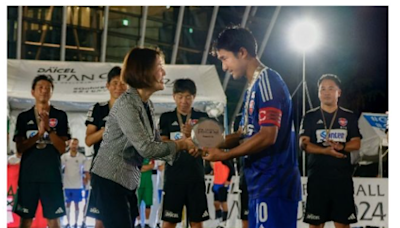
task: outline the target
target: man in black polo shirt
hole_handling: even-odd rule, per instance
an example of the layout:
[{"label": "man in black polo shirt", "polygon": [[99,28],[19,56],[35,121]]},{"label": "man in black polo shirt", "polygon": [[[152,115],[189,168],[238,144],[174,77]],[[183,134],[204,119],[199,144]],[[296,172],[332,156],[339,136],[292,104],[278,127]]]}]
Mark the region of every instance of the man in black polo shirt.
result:
[{"label": "man in black polo shirt", "polygon": [[336,228],[350,228],[349,224],[357,222],[354,200],[353,183],[352,177],[353,169],[350,160],[350,153],[359,149],[361,137],[358,126],[358,120],[356,115],[351,111],[338,106],[338,100],[341,94],[340,79],[335,75],[329,74],[325,74],[318,80],[319,96],[321,106],[307,112],[303,118],[300,133],[300,147],[308,153],[308,175],[306,213],[304,218],[304,222],[309,223],[311,228],[316,228],[323,227],[325,222],[333,220]]},{"label": "man in black polo shirt", "polygon": [[[205,192],[204,169],[202,157],[194,157],[187,153],[180,153],[172,167],[166,163],[165,173],[163,210],[162,214],[163,228],[174,228],[177,223],[181,222],[183,205],[186,205],[187,213],[191,228],[198,228],[202,227],[202,222],[209,219],[207,201]],[[175,81],[173,89],[173,96],[177,107],[174,111],[163,113],[160,118],[159,127],[161,136],[164,141],[175,140],[185,137],[190,137],[192,126],[198,122],[200,118],[209,118],[206,113],[195,111],[192,106],[196,93],[196,87],[193,81],[189,79],[179,79]]]},{"label": "man in black polo shirt", "polygon": [[43,215],[48,221],[49,228],[60,228],[60,222],[59,218],[65,215],[65,205],[62,187],[60,155],[65,152],[65,142],[70,138],[68,125],[68,121],[66,113],[50,105],[50,100],[54,87],[52,79],[45,75],[39,75],[33,80],[31,93],[35,100],[35,104],[31,109],[24,111],[18,115],[14,138],[18,153],[22,154],[18,185],[17,199],[14,203],[13,211],[21,217],[20,227],[31,227],[32,221],[35,215],[39,199],[43,207]]},{"label": "man in black polo shirt", "polygon": [[[108,117],[109,112],[112,107],[114,103],[119,97],[122,94],[127,90],[127,85],[120,79],[121,69],[119,66],[115,66],[108,73],[106,86],[109,91],[110,95],[110,101],[100,102],[96,103],[87,113],[87,118],[84,124],[87,126],[86,131],[85,143],[89,147],[93,145],[94,149],[94,153],[92,159],[92,164],[96,156],[101,144],[106,122]],[[103,226],[100,218],[101,216],[97,210],[94,205],[95,200],[91,197],[87,206],[85,214],[96,218],[96,227],[101,227]],[[136,218],[136,213],[135,215],[131,218]],[[86,227],[86,223],[82,226]]]}]

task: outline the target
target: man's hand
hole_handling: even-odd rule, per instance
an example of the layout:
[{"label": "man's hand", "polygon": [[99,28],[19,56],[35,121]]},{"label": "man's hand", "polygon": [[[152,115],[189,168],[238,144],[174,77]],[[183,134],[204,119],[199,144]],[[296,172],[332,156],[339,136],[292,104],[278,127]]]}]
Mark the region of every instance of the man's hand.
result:
[{"label": "man's hand", "polygon": [[181,130],[183,135],[187,138],[190,138],[191,136],[192,127],[190,123],[185,123],[185,124],[181,126]]},{"label": "man's hand", "polygon": [[50,130],[49,123],[49,113],[47,111],[43,110],[42,112],[38,113],[39,116],[41,120],[40,125],[43,127],[45,131],[49,131]]},{"label": "man's hand", "polygon": [[337,152],[334,148],[335,147],[330,146],[323,149],[323,154],[331,156],[338,158],[346,158],[347,156],[341,153]]},{"label": "man's hand", "polygon": [[331,146],[337,151],[342,151],[344,148],[345,147],[344,144],[340,143],[341,142],[337,142],[330,140],[328,141],[330,145]]},{"label": "man's hand", "polygon": [[221,161],[229,159],[229,154],[219,149],[213,148],[204,148],[203,151],[203,159],[210,161]]}]

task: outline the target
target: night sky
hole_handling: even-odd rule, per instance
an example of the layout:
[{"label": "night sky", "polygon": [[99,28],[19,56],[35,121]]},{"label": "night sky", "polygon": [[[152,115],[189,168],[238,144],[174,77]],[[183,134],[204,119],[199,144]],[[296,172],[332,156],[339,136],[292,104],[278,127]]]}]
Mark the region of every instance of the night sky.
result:
[{"label": "night sky", "polygon": [[[261,60],[265,64],[279,73],[287,84],[291,94],[302,80],[302,53],[298,51],[290,44],[288,35],[290,25],[304,17],[309,17],[318,22],[323,34],[323,39],[315,49],[306,54],[306,79],[312,101],[313,107],[320,106],[317,94],[317,81],[322,74],[331,73],[338,75],[342,82],[342,96],[339,102],[341,106],[352,110],[358,115],[362,112],[370,112],[383,113],[388,110],[388,7],[353,6],[290,7],[284,6],[281,10]],[[266,19],[265,27],[260,27],[260,23],[248,25],[260,45],[274,11],[276,7],[259,7],[256,16]],[[230,96],[244,88],[242,83],[235,82],[231,79],[227,89],[228,102],[237,102],[237,96]],[[302,93],[301,88],[293,99],[293,103],[297,119],[301,116]],[[233,112],[234,107],[229,107],[230,113]]]}]

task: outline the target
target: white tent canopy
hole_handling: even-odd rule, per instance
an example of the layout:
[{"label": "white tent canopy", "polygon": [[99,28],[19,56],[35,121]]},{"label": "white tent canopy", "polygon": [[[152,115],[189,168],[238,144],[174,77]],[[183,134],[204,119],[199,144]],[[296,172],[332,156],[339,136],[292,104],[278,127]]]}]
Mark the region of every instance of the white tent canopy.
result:
[{"label": "white tent canopy", "polygon": [[361,156],[365,155],[366,156],[372,156],[378,154],[378,150],[380,145],[384,146],[388,146],[387,137],[385,133],[388,115],[387,114],[369,113],[362,113],[359,119],[359,125],[360,131],[363,137],[361,144],[360,152]]},{"label": "white tent canopy", "polygon": [[[22,110],[30,108],[35,104],[31,92],[31,84],[33,80],[37,75],[44,74],[51,76],[54,80],[54,86],[55,86],[51,100],[52,105],[67,112],[70,128],[71,136],[80,139],[80,146],[84,146],[84,142],[86,129],[85,125],[86,115],[91,106],[97,102],[105,101],[109,100],[109,93],[106,88],[107,74],[111,68],[122,64],[116,63],[67,62],[51,61],[19,60],[8,60],[8,113],[10,120],[10,149],[15,150],[15,145],[12,141],[17,116]],[[197,94],[193,106],[200,110],[207,111],[211,108],[218,108],[221,113],[226,104],[226,97],[216,70],[214,65],[165,65],[166,75],[164,78],[165,84],[165,89],[152,95],[151,99],[155,106],[155,111],[157,116],[166,111],[173,110],[175,105],[172,95],[172,88],[174,80],[181,78],[190,78],[195,82],[197,89]],[[85,146],[87,155],[91,154],[91,150]]]},{"label": "white tent canopy", "polygon": [[[51,76],[54,80],[55,87],[52,98],[52,104],[61,109],[67,111],[86,111],[95,103],[101,101],[107,101],[109,98],[109,94],[105,86],[108,72],[113,66],[122,65],[118,63],[68,62],[52,61],[20,60],[8,60],[8,97],[11,110],[30,108],[33,104],[33,100],[31,94],[31,84],[34,77],[41,74],[45,74]],[[165,89],[154,94],[151,99],[155,105],[156,113],[161,113],[167,110],[173,109],[175,105],[172,95],[172,87],[174,80],[181,78],[190,78],[196,83],[197,89],[197,95],[194,103],[194,107],[201,110],[205,110],[207,106],[212,106],[225,107],[226,103],[226,97],[221,85],[217,72],[214,65],[165,65],[166,75],[164,79],[165,83]]]},{"label": "white tent canopy", "polygon": [[360,117],[358,123],[360,130],[361,135],[362,133],[363,138],[361,141],[361,147],[359,153],[359,158],[355,159],[360,161],[358,162],[363,165],[367,165],[375,162],[379,162],[379,168],[378,172],[382,177],[382,163],[384,155],[382,147],[388,147],[388,139],[386,133],[385,133],[387,125],[388,115],[386,114],[373,113],[369,113],[363,112]]}]

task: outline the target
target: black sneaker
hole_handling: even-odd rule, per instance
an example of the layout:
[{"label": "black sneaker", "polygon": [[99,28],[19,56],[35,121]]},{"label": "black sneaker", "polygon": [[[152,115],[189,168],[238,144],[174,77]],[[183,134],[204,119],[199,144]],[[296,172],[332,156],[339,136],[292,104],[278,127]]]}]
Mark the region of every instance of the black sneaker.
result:
[{"label": "black sneaker", "polygon": [[78,228],[78,225],[76,223],[73,228]]},{"label": "black sneaker", "polygon": [[81,226],[81,228],[87,228],[86,224],[83,222]]},{"label": "black sneaker", "polygon": [[64,227],[67,228],[71,228],[70,224],[68,224]]},{"label": "black sneaker", "polygon": [[134,227],[136,228],[142,228],[140,224],[139,224]]},{"label": "black sneaker", "polygon": [[152,228],[147,224],[145,224],[144,228]]}]

